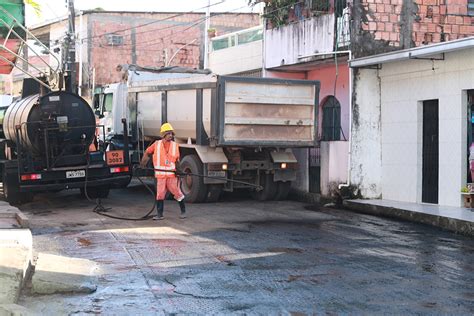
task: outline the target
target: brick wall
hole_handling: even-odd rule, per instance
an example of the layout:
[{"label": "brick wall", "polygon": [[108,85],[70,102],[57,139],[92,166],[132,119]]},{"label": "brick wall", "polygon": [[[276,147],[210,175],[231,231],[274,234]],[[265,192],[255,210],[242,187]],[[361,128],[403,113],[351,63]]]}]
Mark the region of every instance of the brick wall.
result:
[{"label": "brick wall", "polygon": [[[165,64],[165,59],[169,61],[173,57],[169,64],[179,66],[197,68],[202,64],[203,53],[204,25],[205,17],[204,13],[194,13],[181,15],[176,17],[176,13],[147,13],[91,12],[87,14],[89,31],[87,42],[90,46],[88,55],[90,66],[95,67],[96,73],[96,85],[102,85],[120,80],[120,73],[115,70],[116,66],[120,64],[133,63],[143,66],[161,67]],[[211,18],[210,26],[217,30],[217,34],[223,34],[255,26],[261,24],[258,14],[229,14],[214,14]],[[122,37],[123,43],[119,45],[110,45],[104,33],[114,33]],[[183,48],[185,44],[190,44]]]},{"label": "brick wall", "polygon": [[[474,35],[474,17],[467,15],[468,0],[353,0],[353,8],[355,42],[358,47],[357,55],[369,55],[402,48],[408,48],[433,43],[452,40]],[[360,41],[374,41],[372,45]]]}]

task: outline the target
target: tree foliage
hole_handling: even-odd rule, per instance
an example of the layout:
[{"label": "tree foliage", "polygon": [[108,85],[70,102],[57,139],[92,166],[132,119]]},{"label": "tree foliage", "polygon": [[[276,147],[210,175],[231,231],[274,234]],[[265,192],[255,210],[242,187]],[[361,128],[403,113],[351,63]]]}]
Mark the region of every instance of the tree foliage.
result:
[{"label": "tree foliage", "polygon": [[41,6],[36,1],[32,0],[24,0],[25,4],[30,6],[34,11],[37,16],[40,17],[41,15]]},{"label": "tree foliage", "polygon": [[253,5],[264,2],[265,4],[265,8],[263,17],[270,21],[273,27],[278,27],[287,24],[288,19],[290,10],[293,8],[296,3],[301,2],[300,0],[249,0],[249,5]]}]

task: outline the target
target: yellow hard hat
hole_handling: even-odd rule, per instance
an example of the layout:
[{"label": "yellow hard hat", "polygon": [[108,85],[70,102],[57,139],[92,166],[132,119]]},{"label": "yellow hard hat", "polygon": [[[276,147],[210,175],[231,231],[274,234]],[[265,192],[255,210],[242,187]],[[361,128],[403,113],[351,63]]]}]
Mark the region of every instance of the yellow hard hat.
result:
[{"label": "yellow hard hat", "polygon": [[166,133],[167,132],[174,132],[174,130],[171,124],[169,123],[164,123],[161,127],[160,132],[162,135]]}]

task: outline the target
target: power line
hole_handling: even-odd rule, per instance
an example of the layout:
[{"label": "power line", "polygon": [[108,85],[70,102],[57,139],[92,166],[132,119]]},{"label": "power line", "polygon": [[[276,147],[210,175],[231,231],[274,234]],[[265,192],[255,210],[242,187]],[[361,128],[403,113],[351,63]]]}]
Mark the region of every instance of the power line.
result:
[{"label": "power line", "polygon": [[[138,43],[140,46],[135,45],[135,48],[141,51],[162,51],[162,49],[145,49],[140,45],[149,44],[146,46],[151,46],[157,44],[162,41],[177,34],[172,33],[158,38],[153,38],[152,40]],[[130,51],[130,47],[123,47],[124,46],[132,46],[131,43],[121,45],[122,47],[114,46],[102,46],[102,43],[95,43],[92,41],[90,39],[98,37],[102,35],[96,35],[98,36],[89,37],[89,42],[91,44],[98,44],[98,48],[110,49],[119,50]],[[196,20],[190,22],[192,24],[181,30],[178,32],[184,32],[204,22],[209,18],[203,17]],[[175,26],[177,25],[169,26],[157,29],[150,30],[134,33],[138,34],[169,29],[179,28],[185,25]],[[230,13],[246,7],[248,6],[244,6],[235,9],[224,12],[212,14],[210,18]],[[293,3],[282,7],[277,8],[273,10],[267,12],[264,14],[270,14],[274,12],[282,10],[294,5]],[[193,13],[192,11],[184,13],[178,15],[180,16],[189,13]],[[153,21],[153,23],[165,20],[164,18],[159,20]],[[116,31],[102,34],[112,34],[118,31]],[[140,26],[148,25],[152,23],[148,23]],[[125,30],[130,30],[135,27],[132,27]],[[244,13],[238,13],[237,16],[242,14]],[[165,18],[170,19],[171,17]]]},{"label": "power line", "polygon": [[[221,0],[223,1],[190,11],[181,13],[162,19],[157,20],[143,24],[133,27],[129,27],[121,30],[108,32],[105,33],[83,38],[84,41],[89,39],[89,43],[91,43],[90,40],[96,38],[109,34],[113,34],[119,32],[149,25],[153,23],[156,23],[168,20],[177,17],[191,13],[196,13],[193,11],[201,10],[201,9],[213,6],[218,5],[226,1],[227,0]],[[182,26],[171,25],[166,27],[139,32],[135,32],[135,35],[140,34],[159,31],[169,29],[177,28]],[[247,5],[235,9],[223,12],[217,13],[212,14],[210,18],[230,13],[248,7]],[[281,10],[293,5],[292,3],[288,5],[284,6],[271,11],[267,12],[267,14]],[[208,18],[204,17],[190,22],[200,21],[201,20],[206,21]],[[121,46],[128,46],[132,44],[125,44]],[[131,35],[122,35],[126,37],[132,36]],[[242,12],[237,15],[243,14]],[[153,41],[157,40],[156,37]],[[252,4],[251,7],[255,7]],[[147,41],[142,43],[148,43]]]},{"label": "power line", "polygon": [[[186,24],[187,25],[182,25],[176,26],[178,25],[173,25],[161,28],[149,30],[141,32],[136,32],[135,35],[140,34],[152,32],[160,31],[168,29],[178,28],[179,27],[184,27],[188,25]],[[191,21],[188,23],[191,23],[202,19],[204,18],[200,18],[200,19]],[[132,44],[123,44],[126,46]],[[93,43],[93,42],[89,40],[89,43]],[[123,35],[126,36],[132,36],[130,35]]]},{"label": "power line", "polygon": [[[135,32],[135,35],[153,32],[161,31],[169,29],[179,28],[181,27],[185,27],[190,24],[188,23],[193,23],[192,26],[196,26],[194,25],[199,24],[202,22],[204,22],[208,19],[204,16],[195,20],[190,21],[185,24],[181,25],[172,25],[160,28],[139,32]],[[214,13],[211,17],[211,18],[222,15],[230,13],[241,9],[246,7],[248,6],[243,6],[232,10],[220,13]],[[133,44],[128,43],[126,44],[121,45],[123,46],[130,46]],[[151,40],[153,42],[154,42],[160,38],[155,38]],[[145,44],[151,42],[147,41],[145,42],[138,43],[141,44]],[[132,34],[126,35],[123,36],[125,37],[130,37],[131,35]],[[238,13],[236,16],[237,16],[243,13]],[[184,30],[191,28],[189,27]],[[89,43],[93,43],[91,42],[89,41]],[[114,32],[109,32],[112,33]]]},{"label": "power line", "polygon": [[[155,38],[149,41],[142,42],[138,43],[141,45],[146,44],[153,45],[153,43],[157,44],[158,42],[171,36],[176,35],[173,33],[159,38]],[[207,20],[207,16],[193,21],[196,22],[183,30],[179,30],[182,32],[187,30]],[[210,18],[231,13],[240,9],[247,7],[248,6],[243,6],[238,8],[224,12],[212,14]],[[291,3],[284,6],[265,12],[265,14],[270,14],[287,8],[294,5],[294,3]],[[144,32],[159,31],[167,29],[171,29],[181,27],[183,26],[179,26],[174,25],[158,29],[145,31]],[[121,46],[132,46],[131,42]],[[141,34],[142,32],[138,32],[135,34]],[[136,48],[141,46],[134,45]],[[242,13],[238,13],[237,15],[244,14]],[[186,14],[188,13],[183,13]]]},{"label": "power line", "polygon": [[[172,33],[158,38],[153,38],[152,40],[138,43],[140,44],[134,46],[137,48],[144,44],[152,45],[157,44],[161,41],[176,34]],[[204,22],[209,18],[203,17],[198,19],[190,22],[196,22],[180,31],[183,32]],[[210,18],[218,16],[228,14],[246,7],[248,6],[243,6],[224,12],[218,13],[214,13]],[[161,30],[183,27],[184,25],[179,26],[173,25],[174,26],[169,26],[162,28],[140,32],[134,34],[138,34],[155,31],[163,31]],[[286,5],[288,6],[281,7],[271,11],[267,13],[279,11],[291,5]],[[132,46],[132,43],[122,44],[121,46]],[[238,13],[237,16],[242,14],[244,13]],[[119,49],[125,49],[124,47]]]},{"label": "power line", "polygon": [[222,0],[222,1],[209,5],[195,9],[190,11],[184,12],[177,14],[161,19],[156,20],[142,24],[135,26],[134,26],[111,32],[107,32],[100,34],[88,37],[83,38],[83,40],[86,39],[91,39],[103,36],[103,35],[107,35],[125,31],[133,29],[139,28],[156,23],[164,21],[178,17],[186,14],[193,13],[197,13],[194,11],[205,9],[209,7],[214,6],[221,4],[225,2],[225,0]]}]

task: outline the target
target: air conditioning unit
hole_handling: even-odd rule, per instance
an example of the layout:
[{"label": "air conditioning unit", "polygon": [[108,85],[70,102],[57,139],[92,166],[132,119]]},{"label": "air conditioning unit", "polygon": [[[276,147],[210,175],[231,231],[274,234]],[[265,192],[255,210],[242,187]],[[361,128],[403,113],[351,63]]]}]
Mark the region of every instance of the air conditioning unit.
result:
[{"label": "air conditioning unit", "polygon": [[111,34],[107,34],[106,37],[107,45],[114,46],[119,46],[123,45],[123,36],[119,35]]}]

